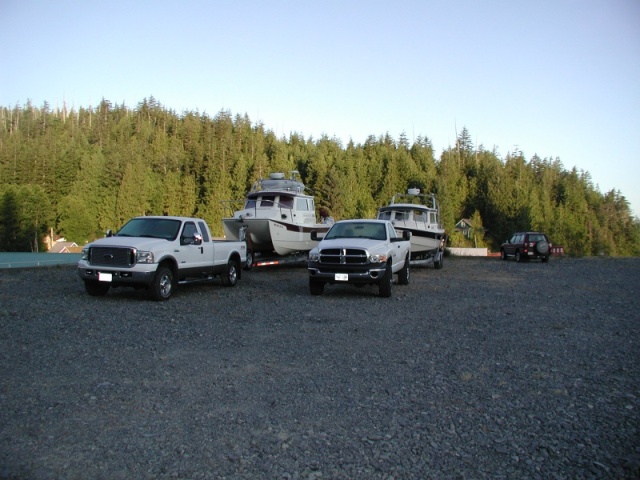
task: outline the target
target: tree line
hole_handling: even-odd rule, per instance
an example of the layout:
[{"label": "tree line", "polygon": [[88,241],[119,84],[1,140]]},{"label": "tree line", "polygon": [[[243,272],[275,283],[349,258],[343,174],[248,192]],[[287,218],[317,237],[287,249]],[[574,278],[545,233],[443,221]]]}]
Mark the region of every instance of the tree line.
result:
[{"label": "tree line", "polygon": [[[51,231],[81,245],[104,234],[107,229],[118,229],[129,218],[139,215],[196,215],[208,221],[215,235],[222,235],[221,219],[232,214],[231,199],[243,199],[253,183],[271,173],[297,170],[308,189],[315,195],[317,206],[327,208],[335,219],[376,217],[377,208],[388,203],[394,194],[414,187],[437,196],[451,246],[487,246],[494,250],[515,230],[543,230],[571,255],[640,255],[640,220],[633,216],[628,202],[618,189],[601,193],[588,172],[574,168],[566,170],[559,158],[541,158],[536,155],[527,160],[522,151],[509,152],[503,159],[497,151],[474,145],[466,128],[457,135],[456,142],[437,157],[429,137],[421,136],[410,142],[404,133],[397,140],[387,135],[369,136],[363,144],[343,143],[334,137],[305,138],[297,132],[279,138],[261,122],[251,122],[249,117],[222,110],[212,116],[196,111],[174,112],[150,97],[131,108],[103,99],[97,107],[52,109],[49,104],[0,107],[0,251],[42,251],[44,237]],[[475,233],[468,239],[454,230],[455,223],[463,218],[470,219]]]}]

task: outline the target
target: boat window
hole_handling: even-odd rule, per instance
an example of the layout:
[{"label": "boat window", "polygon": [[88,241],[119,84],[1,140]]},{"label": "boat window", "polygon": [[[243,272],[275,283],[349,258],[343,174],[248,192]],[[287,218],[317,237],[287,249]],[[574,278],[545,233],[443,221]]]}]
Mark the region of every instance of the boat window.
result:
[{"label": "boat window", "polygon": [[395,218],[396,220],[405,221],[409,219],[409,212],[405,211],[396,211],[395,216]]},{"label": "boat window", "polygon": [[252,209],[256,207],[256,200],[254,199],[248,199],[245,204],[245,209]]},{"label": "boat window", "polygon": [[275,200],[275,196],[273,195],[266,195],[261,197],[260,206],[261,207],[272,207],[274,204]]},{"label": "boat window", "polygon": [[309,207],[306,198],[297,198],[296,201],[296,210],[301,211],[309,211]]},{"label": "boat window", "polygon": [[293,201],[293,197],[289,196],[281,196],[280,199],[280,206],[284,208],[290,209],[293,208],[294,203]]},{"label": "boat window", "polygon": [[418,222],[425,222],[427,219],[426,213],[422,211],[416,210],[415,209],[413,213],[414,217],[414,220]]},{"label": "boat window", "polygon": [[435,212],[431,212],[433,213],[430,213],[430,223],[435,224],[437,224],[437,216]]},{"label": "boat window", "polygon": [[391,212],[387,211],[384,211],[379,213],[378,218],[382,220],[390,220],[391,218]]}]

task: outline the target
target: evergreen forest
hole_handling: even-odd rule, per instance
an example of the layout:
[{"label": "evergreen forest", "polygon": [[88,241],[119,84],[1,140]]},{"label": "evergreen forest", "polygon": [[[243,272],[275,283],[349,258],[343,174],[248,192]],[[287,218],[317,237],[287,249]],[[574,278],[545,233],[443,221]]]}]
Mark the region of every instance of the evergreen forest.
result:
[{"label": "evergreen forest", "polygon": [[[317,207],[326,207],[335,219],[374,218],[379,207],[388,203],[393,195],[413,187],[437,195],[450,246],[483,246],[497,252],[501,243],[517,230],[542,230],[569,255],[640,256],[640,220],[633,215],[628,202],[618,189],[601,193],[586,170],[565,169],[559,158],[525,157],[522,151],[512,151],[502,158],[497,151],[474,145],[466,128],[457,134],[457,142],[437,155],[428,137],[422,135],[411,141],[404,134],[395,140],[388,135],[369,136],[363,144],[343,143],[334,137],[306,138],[295,132],[280,138],[263,124],[223,110],[213,116],[195,111],[177,113],[150,97],[133,108],[103,100],[97,106],[77,109],[37,107],[30,103],[0,109],[0,251],[45,251],[44,239],[51,231],[81,245],[120,227],[131,217],[141,215],[180,215],[204,217],[217,237],[222,235],[221,219],[232,214],[231,199],[243,199],[255,181],[274,172],[298,171],[308,190],[315,196]],[[468,219],[474,228],[468,238],[454,229],[460,219]]]}]

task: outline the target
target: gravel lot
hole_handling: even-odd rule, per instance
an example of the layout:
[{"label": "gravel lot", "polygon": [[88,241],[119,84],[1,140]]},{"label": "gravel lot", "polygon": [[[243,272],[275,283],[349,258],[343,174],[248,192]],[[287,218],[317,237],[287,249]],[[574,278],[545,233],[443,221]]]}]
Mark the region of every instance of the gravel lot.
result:
[{"label": "gravel lot", "polygon": [[410,286],[393,285],[392,299],[378,298],[376,287],[328,286],[323,297],[309,295],[305,268],[270,268],[247,271],[235,289],[215,283],[182,287],[169,302],[153,302],[142,292],[120,288],[99,299],[87,295],[74,267],[0,271],[0,478],[53,479],[207,478],[328,479],[531,479],[640,478],[640,259],[553,259],[548,263],[446,258],[444,270],[414,266]]}]

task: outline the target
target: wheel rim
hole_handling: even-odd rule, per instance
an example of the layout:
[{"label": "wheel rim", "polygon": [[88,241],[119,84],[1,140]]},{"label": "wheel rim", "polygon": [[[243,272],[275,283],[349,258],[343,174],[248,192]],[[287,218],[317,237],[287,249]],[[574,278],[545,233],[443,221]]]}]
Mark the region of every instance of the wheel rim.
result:
[{"label": "wheel rim", "polygon": [[231,285],[235,284],[237,280],[237,270],[235,264],[231,263],[229,267],[228,278]]},{"label": "wheel rim", "polygon": [[163,297],[167,297],[170,295],[172,287],[172,281],[171,276],[167,273],[166,273],[162,275],[162,276],[159,283],[159,288],[160,292]]}]

